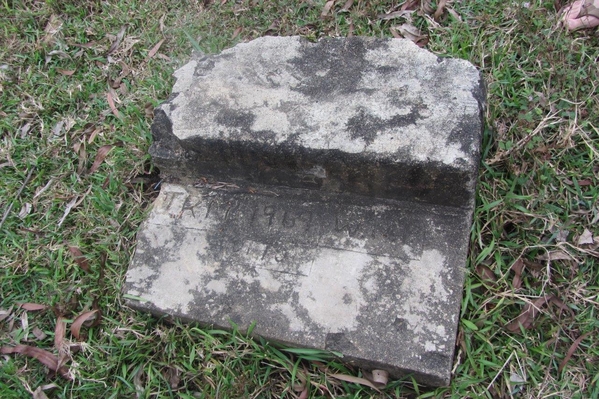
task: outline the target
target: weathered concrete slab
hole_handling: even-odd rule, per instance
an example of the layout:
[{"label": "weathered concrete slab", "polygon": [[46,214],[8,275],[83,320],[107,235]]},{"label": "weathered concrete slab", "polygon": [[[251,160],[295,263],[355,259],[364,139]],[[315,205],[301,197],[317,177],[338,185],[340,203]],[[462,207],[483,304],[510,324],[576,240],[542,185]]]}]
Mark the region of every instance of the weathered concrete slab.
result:
[{"label": "weathered concrete slab", "polygon": [[318,191],[270,189],[249,192],[202,189],[165,184],[138,236],[137,250],[126,277],[126,293],[144,300],[129,300],[130,305],[139,309],[225,327],[232,321],[244,329],[256,321],[255,333],[272,340],[288,344],[343,352],[346,359],[366,368],[386,368],[395,377],[412,372],[419,381],[433,386],[449,383],[464,274],[463,267],[468,245],[469,213],[461,208],[434,206],[340,195],[324,195]]},{"label": "weathered concrete slab", "polygon": [[[169,100],[156,109],[151,154],[166,180],[180,184],[165,184],[139,234],[137,249],[127,274],[126,289],[131,307],[227,328],[231,320],[243,329],[256,322],[255,333],[281,343],[343,352],[345,359],[368,369],[385,368],[395,377],[411,372],[422,384],[447,385],[450,379],[479,160],[484,90],[478,71],[466,61],[439,58],[408,41],[389,39],[326,39],[314,44],[295,37],[281,38],[269,37],[242,44],[216,55],[199,55],[176,73],[177,81]],[[215,185],[205,184],[212,179],[228,183]]]},{"label": "weathered concrete slab", "polygon": [[175,73],[177,79],[171,98],[157,109],[153,127],[154,143],[151,149],[153,160],[163,173],[189,182],[206,175],[227,181],[243,181],[366,195],[455,206],[471,206],[477,172],[482,124],[481,112],[485,94],[479,71],[465,60],[440,58],[407,40],[364,38],[330,38],[314,43],[295,37],[266,37],[236,46],[217,55],[198,56]]}]

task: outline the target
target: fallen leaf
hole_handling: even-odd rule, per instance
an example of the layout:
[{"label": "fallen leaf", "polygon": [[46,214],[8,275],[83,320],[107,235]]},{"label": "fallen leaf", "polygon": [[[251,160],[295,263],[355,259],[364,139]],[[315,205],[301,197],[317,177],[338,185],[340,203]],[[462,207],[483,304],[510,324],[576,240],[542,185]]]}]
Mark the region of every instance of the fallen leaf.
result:
[{"label": "fallen leaf", "polygon": [[148,103],[145,104],[144,109],[145,117],[151,120],[152,119],[154,118],[154,108],[153,104],[148,102]]},{"label": "fallen leaf", "polygon": [[519,257],[514,263],[511,267],[511,270],[515,271],[514,272],[514,277],[512,281],[512,285],[514,289],[518,289],[521,288],[522,284],[522,272],[525,266],[523,261]]},{"label": "fallen leaf", "polygon": [[309,388],[310,387],[306,386],[303,391],[302,391],[298,397],[298,399],[307,399],[309,395]]},{"label": "fallen leaf", "polygon": [[238,27],[238,29],[237,27],[233,33],[232,38],[232,39],[236,38],[242,31],[243,28],[242,27]]},{"label": "fallen leaf", "polygon": [[433,18],[437,21],[442,15],[444,11],[444,7],[446,6],[447,0],[439,0],[437,4],[437,8],[434,14],[433,13]]},{"label": "fallen leaf", "polygon": [[102,163],[105,159],[109,152],[113,146],[114,145],[103,145],[98,151],[95,158],[94,162],[92,166],[88,172],[88,174],[92,174],[96,172],[99,168]]},{"label": "fallen leaf", "polygon": [[481,264],[476,267],[476,272],[483,282],[485,281],[489,281],[493,283],[497,283],[497,278],[495,274],[490,268],[486,266]]},{"label": "fallen leaf", "polygon": [[557,251],[549,251],[548,253],[538,256],[538,259],[544,260],[548,260],[552,261],[557,260],[573,260],[572,256],[565,252],[560,250],[555,250]]},{"label": "fallen leaf", "polygon": [[47,305],[40,304],[34,303],[23,303],[17,305],[27,311],[34,311],[43,310],[47,308]]},{"label": "fallen leaf", "polygon": [[541,308],[551,300],[552,295],[545,295],[545,296],[538,298],[532,303],[528,302],[524,307],[524,309],[520,315],[506,326],[507,329],[512,332],[518,332],[521,328],[526,329],[531,328],[535,319],[539,313]]},{"label": "fallen leaf", "polygon": [[87,144],[91,144],[94,140],[99,132],[100,132],[100,128],[95,128],[90,134],[87,142],[89,143]]},{"label": "fallen leaf", "polygon": [[373,383],[380,384],[383,386],[387,385],[389,377],[389,373],[387,371],[383,370],[373,370],[372,373],[372,379]]},{"label": "fallen leaf", "polygon": [[326,17],[329,13],[331,9],[334,5],[336,0],[330,0],[326,2],[323,8],[321,13],[321,17]]},{"label": "fallen leaf", "polygon": [[427,37],[421,33],[417,27],[408,23],[404,23],[404,24],[393,27],[402,37],[412,40],[415,43],[420,46],[424,41],[427,41]]},{"label": "fallen leaf", "polygon": [[166,39],[161,39],[150,51],[146,59],[149,59],[153,57],[158,51],[165,40]]},{"label": "fallen leaf", "polygon": [[87,49],[93,48],[98,45],[98,42],[94,41],[92,41],[91,42],[80,44],[76,44],[78,43],[71,44],[75,47],[82,48],[89,48]]},{"label": "fallen leaf", "polygon": [[76,151],[78,154],[78,161],[77,174],[80,175],[84,172],[87,158],[87,153],[85,149],[85,146],[81,145],[79,147]]},{"label": "fallen leaf", "polygon": [[47,336],[42,330],[37,327],[34,327],[32,331],[33,335],[35,336],[37,340],[42,340],[46,338]]},{"label": "fallen leaf", "polygon": [[568,230],[564,230],[560,229],[557,231],[556,240],[559,243],[563,242],[567,242],[569,234],[569,232]]},{"label": "fallen leaf", "polygon": [[48,399],[47,395],[44,393],[41,387],[38,387],[32,394],[32,399]]},{"label": "fallen leaf", "polygon": [[18,215],[18,217],[22,220],[31,212],[32,208],[32,204],[25,202],[27,203],[24,203]]},{"label": "fallen leaf", "polygon": [[48,44],[54,41],[54,37],[60,30],[64,22],[57,16],[53,14],[50,18],[44,30],[46,34],[43,39],[43,43]]},{"label": "fallen leaf", "polygon": [[63,215],[56,226],[60,227],[70,212],[72,208],[76,205],[78,198],[76,195],[66,206]]},{"label": "fallen leaf", "polygon": [[419,8],[421,0],[413,0],[411,1],[407,1],[402,5],[401,10],[415,10]]},{"label": "fallen leaf", "polygon": [[357,377],[343,374],[330,374],[329,376],[333,378],[347,382],[359,384],[367,386],[379,392],[380,392],[378,388],[370,381],[364,378]]},{"label": "fallen leaf", "polygon": [[56,323],[55,329],[54,344],[55,349],[56,349],[60,352],[62,347],[63,347],[65,335],[66,335],[66,322],[63,317],[58,317]]},{"label": "fallen leaf", "polygon": [[355,27],[353,23],[354,22],[350,20],[350,23],[348,29],[347,37],[353,37],[354,35]]},{"label": "fallen leaf", "polygon": [[20,317],[22,330],[24,331],[28,331],[29,327],[28,319],[28,315],[27,312],[23,312]]},{"label": "fallen leaf", "polygon": [[415,11],[411,10],[398,10],[400,11],[396,11],[386,14],[381,14],[376,17],[381,20],[389,20],[402,17],[409,16]]},{"label": "fallen leaf", "polygon": [[52,130],[52,132],[54,136],[58,136],[60,135],[63,128],[64,122],[64,120],[62,120],[57,123]]},{"label": "fallen leaf", "polygon": [[20,130],[20,135],[21,139],[24,139],[27,135],[27,134],[30,130],[32,126],[32,124],[31,122],[27,122]]},{"label": "fallen leaf", "polygon": [[592,181],[588,179],[582,179],[584,180],[579,180],[578,183],[579,186],[588,186],[592,185]]},{"label": "fallen leaf", "polygon": [[595,243],[594,242],[593,235],[589,230],[585,228],[583,232],[580,236],[578,240],[578,245],[591,244]]},{"label": "fallen leaf", "polygon": [[68,76],[72,76],[75,72],[75,70],[68,70],[60,69],[56,69],[56,71],[63,75]]},{"label": "fallen leaf", "polygon": [[115,39],[108,50],[105,55],[107,56],[113,53],[118,47],[123,39],[124,36],[126,31],[126,25],[125,25],[121,27],[121,29],[115,38]]},{"label": "fallen leaf", "polygon": [[80,332],[81,328],[85,322],[98,313],[98,310],[92,310],[83,313],[76,317],[76,318],[70,328],[72,334],[78,341],[80,338]]},{"label": "fallen leaf", "polygon": [[71,246],[69,246],[69,251],[80,268],[86,272],[90,273],[90,269],[89,264],[86,258],[80,250],[79,248]]},{"label": "fallen leaf", "polygon": [[7,318],[12,314],[12,305],[11,308],[7,309],[0,309],[0,322],[4,321]]},{"label": "fallen leaf", "polygon": [[115,105],[113,95],[111,91],[109,90],[106,94],[107,100],[110,108],[112,112],[117,118],[121,119],[121,116]]},{"label": "fallen leaf", "polygon": [[574,353],[575,352],[582,341],[591,334],[591,332],[587,332],[579,337],[579,338],[575,340],[568,350],[566,355],[560,364],[558,368],[558,373],[561,374],[561,373]]},{"label": "fallen leaf", "polygon": [[551,296],[550,301],[552,304],[556,306],[562,310],[567,312],[569,313],[573,316],[575,315],[574,311],[565,304],[562,300],[555,296]]},{"label": "fallen leaf", "polygon": [[455,10],[451,8],[447,8],[447,12],[453,17],[457,20],[461,22],[462,22],[462,18],[460,16]]},{"label": "fallen leaf", "polygon": [[31,346],[19,344],[13,347],[9,346],[4,346],[0,348],[0,354],[21,354],[38,360],[52,371],[57,372],[63,377],[70,380],[71,378],[66,367],[62,366],[59,366],[59,361],[57,356],[45,350]]},{"label": "fallen leaf", "polygon": [[347,0],[343,7],[339,10],[342,12],[349,11],[349,10],[352,6],[354,2],[354,0]]}]

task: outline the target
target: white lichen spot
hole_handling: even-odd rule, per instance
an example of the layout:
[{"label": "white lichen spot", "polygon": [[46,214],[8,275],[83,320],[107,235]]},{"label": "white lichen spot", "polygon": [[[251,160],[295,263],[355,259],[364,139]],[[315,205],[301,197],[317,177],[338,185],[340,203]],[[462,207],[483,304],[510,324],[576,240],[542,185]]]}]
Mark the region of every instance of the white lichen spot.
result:
[{"label": "white lichen spot", "polygon": [[198,252],[202,253],[206,253],[207,244],[205,240],[205,234],[199,234],[193,230],[188,230],[179,247],[173,257],[172,261],[163,263],[160,267],[159,271],[148,292],[154,303],[158,308],[186,313],[190,311],[190,305],[194,298],[193,292],[202,286],[202,278],[204,271],[203,263],[198,259]]},{"label": "white lichen spot", "polygon": [[420,335],[424,334],[441,343],[447,339],[445,328],[441,325],[431,323],[431,314],[437,303],[447,301],[449,294],[442,280],[445,272],[445,257],[437,249],[423,251],[420,259],[411,260],[406,269],[408,274],[402,283],[400,291],[405,294],[405,299],[401,304],[402,313],[398,316],[407,320],[410,330],[414,332],[414,342],[418,344]]},{"label": "white lichen spot", "polygon": [[299,298],[299,306],[307,310],[310,319],[327,331],[333,333],[355,329],[357,325],[357,317],[364,302],[360,287],[363,266],[369,265],[372,259],[370,255],[361,253],[322,248],[310,274],[309,278],[302,279],[297,291]]}]

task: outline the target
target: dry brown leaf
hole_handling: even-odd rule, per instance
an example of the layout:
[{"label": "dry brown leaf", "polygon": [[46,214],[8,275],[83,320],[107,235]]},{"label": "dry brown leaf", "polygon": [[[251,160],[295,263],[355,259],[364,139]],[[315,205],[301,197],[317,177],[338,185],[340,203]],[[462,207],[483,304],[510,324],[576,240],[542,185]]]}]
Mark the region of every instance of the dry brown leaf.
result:
[{"label": "dry brown leaf", "polygon": [[7,318],[12,314],[12,306],[8,309],[0,309],[0,322],[4,321]]},{"label": "dry brown leaf", "polygon": [[80,338],[80,332],[81,328],[85,322],[92,318],[99,311],[96,309],[94,310],[88,311],[83,313],[76,317],[72,324],[70,328],[72,334],[78,341]]},{"label": "dry brown leaf", "polygon": [[490,268],[486,266],[481,264],[476,267],[476,272],[483,282],[487,281],[490,282],[495,283],[497,282],[497,278],[495,274]]},{"label": "dry brown leaf", "polygon": [[462,18],[460,16],[455,10],[451,8],[447,8],[447,12],[451,15],[457,20],[461,22],[462,22]]},{"label": "dry brown leaf", "polygon": [[306,386],[303,391],[302,391],[298,397],[298,399],[307,399],[309,395],[309,388],[310,387]]},{"label": "dry brown leaf", "polygon": [[34,303],[23,303],[17,305],[27,311],[32,311],[45,310],[47,307],[47,305],[40,304]]},{"label": "dry brown leaf", "polygon": [[579,180],[578,183],[579,186],[588,186],[592,185],[592,181],[588,179],[582,179],[584,180]]},{"label": "dry brown leaf", "polygon": [[398,10],[400,11],[396,11],[386,14],[381,14],[377,16],[380,20],[389,20],[402,17],[409,16],[415,11],[411,10]]},{"label": "dry brown leaf", "polygon": [[513,289],[517,289],[521,288],[522,284],[522,273],[524,269],[525,266],[523,261],[519,257],[514,263],[511,267],[511,270],[515,271],[514,272],[514,277],[512,283]]},{"label": "dry brown leaf", "polygon": [[121,29],[115,38],[113,42],[108,50],[105,55],[107,56],[111,54],[116,51],[124,37],[126,30],[126,25],[125,25],[121,27]]},{"label": "dry brown leaf", "polygon": [[342,12],[349,11],[349,10],[352,6],[354,2],[354,0],[347,0],[343,7],[342,7],[340,11]]},{"label": "dry brown leaf", "polygon": [[42,387],[38,387],[32,394],[32,399],[48,399],[47,395],[46,395],[42,389]]},{"label": "dry brown leaf", "polygon": [[558,373],[561,374],[561,373],[576,350],[582,341],[591,334],[591,332],[587,332],[579,337],[579,338],[575,340],[568,350],[566,355],[560,364],[558,368]]},{"label": "dry brown leaf", "polygon": [[102,163],[105,159],[111,149],[112,149],[113,145],[103,145],[98,151],[93,164],[88,173],[88,174],[92,174],[96,172],[99,168]]},{"label": "dry brown leaf", "polygon": [[238,27],[238,29],[237,27],[233,33],[232,38],[232,39],[236,38],[242,31],[243,29],[242,27]]},{"label": "dry brown leaf", "polygon": [[64,339],[66,334],[66,322],[64,318],[62,317],[58,317],[56,323],[54,341],[54,347],[60,352],[62,347],[64,343]]},{"label": "dry brown leaf", "polygon": [[433,17],[437,22],[442,15],[444,11],[444,9],[447,3],[447,0],[439,0],[437,4],[437,8],[433,15]]},{"label": "dry brown leaf", "polygon": [[389,373],[387,371],[383,370],[373,370],[372,373],[372,381],[377,384],[379,384],[383,386],[386,386],[388,382],[389,377]]},{"label": "dry brown leaf", "polygon": [[336,0],[330,0],[326,2],[323,8],[321,13],[321,17],[326,17],[329,13],[334,5]]},{"label": "dry brown leaf", "polygon": [[88,144],[91,144],[94,140],[99,132],[100,132],[100,128],[95,128],[90,134],[88,140]]},{"label": "dry brown leaf", "polygon": [[353,383],[364,385],[369,387],[379,392],[380,392],[378,388],[370,381],[364,378],[357,377],[343,374],[330,374],[329,377],[348,382]]},{"label": "dry brown leaf", "polygon": [[507,329],[512,332],[516,332],[520,331],[521,327],[525,329],[531,328],[535,319],[540,312],[540,309],[552,299],[552,295],[545,295],[545,296],[538,298],[532,303],[527,303],[524,307],[524,309],[520,315],[506,326]]},{"label": "dry brown leaf", "polygon": [[353,37],[354,35],[355,27],[353,23],[354,22],[350,20],[350,23],[348,29],[347,37]]},{"label": "dry brown leaf", "polygon": [[84,172],[87,159],[87,153],[84,146],[80,144],[78,151],[77,150],[78,156],[78,161],[77,174],[80,175]]},{"label": "dry brown leaf", "polygon": [[166,39],[162,39],[150,50],[146,59],[149,59],[155,56],[158,51],[165,40]]},{"label": "dry brown leaf", "polygon": [[32,331],[33,335],[35,336],[37,340],[42,340],[46,338],[47,336],[40,328],[36,327],[34,327]]},{"label": "dry brown leaf", "polygon": [[151,120],[154,118],[154,108],[153,104],[148,102],[148,103],[145,104],[144,109],[145,117]]},{"label": "dry brown leaf", "polygon": [[121,119],[121,116],[115,105],[113,95],[111,91],[112,90],[109,90],[106,95],[109,106],[112,112],[117,118]]},{"label": "dry brown leaf", "polygon": [[427,37],[420,32],[418,28],[413,25],[408,23],[403,24],[392,27],[403,37],[411,40],[418,45],[421,46],[423,42],[427,41]]},{"label": "dry brown leaf", "polygon": [[562,300],[555,296],[552,296],[550,299],[551,304],[555,305],[556,306],[562,310],[567,312],[571,314],[573,316],[575,315],[574,311],[565,304]]},{"label": "dry brown leaf", "polygon": [[413,0],[411,1],[407,1],[402,5],[401,10],[416,10],[419,8],[421,0]]},{"label": "dry brown leaf", "polygon": [[578,240],[578,245],[591,244],[595,243],[594,242],[593,235],[589,230],[585,228],[583,232],[580,236]]},{"label": "dry brown leaf", "polygon": [[73,246],[69,246],[68,248],[74,260],[80,268],[86,272],[90,272],[90,269],[88,261],[79,248]]},{"label": "dry brown leaf", "polygon": [[57,372],[63,377],[67,379],[71,379],[67,368],[63,366],[59,366],[59,361],[57,356],[45,350],[31,346],[19,344],[13,347],[7,346],[0,347],[0,354],[21,354],[38,360],[52,371]]},{"label": "dry brown leaf", "polygon": [[549,251],[548,253],[538,256],[538,259],[543,260],[548,260],[552,261],[557,260],[573,260],[573,258],[567,253],[563,251],[559,250],[554,250],[556,251]]},{"label": "dry brown leaf", "polygon": [[75,72],[75,70],[68,70],[60,69],[56,69],[56,71],[63,75],[68,76],[72,76]]},{"label": "dry brown leaf", "polygon": [[60,30],[64,22],[57,16],[53,14],[50,18],[44,30],[46,34],[42,40],[44,44],[48,44],[54,41],[54,37]]}]

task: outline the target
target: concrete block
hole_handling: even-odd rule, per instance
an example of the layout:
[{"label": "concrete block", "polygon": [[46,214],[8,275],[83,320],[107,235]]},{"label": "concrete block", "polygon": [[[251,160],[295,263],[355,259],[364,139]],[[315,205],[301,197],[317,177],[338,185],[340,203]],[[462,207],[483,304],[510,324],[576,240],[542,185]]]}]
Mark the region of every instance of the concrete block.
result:
[{"label": "concrete block", "polygon": [[485,94],[479,71],[465,60],[440,58],[407,40],[364,38],[328,38],[315,43],[296,37],[264,37],[248,43],[240,44],[217,55],[199,55],[175,73],[177,80],[170,99],[157,108],[153,128],[154,143],[150,151],[155,163],[163,173],[190,182],[202,177],[210,177],[228,181],[269,184],[457,206],[469,207],[472,201],[479,159],[482,124],[481,113]]},{"label": "concrete block", "polygon": [[138,236],[137,250],[126,277],[126,293],[142,300],[128,299],[130,306],[159,315],[167,315],[229,329],[231,320],[243,329],[256,322],[255,333],[269,340],[295,346],[341,351],[347,361],[369,369],[387,369],[395,378],[410,372],[421,382],[431,385],[443,385],[449,383],[464,275],[464,261],[467,254],[470,213],[460,208],[430,205],[312,191],[266,187],[263,191],[217,190],[165,184]]},{"label": "concrete block", "polygon": [[174,74],[177,78],[171,98],[155,110],[151,155],[167,181],[138,235],[137,249],[127,273],[125,289],[130,307],[225,328],[233,322],[243,329],[256,322],[255,333],[277,343],[342,352],[346,361],[368,369],[387,369],[394,378],[410,373],[424,385],[449,384],[461,301],[483,126],[484,88],[478,71],[466,61],[440,58],[404,40],[364,38],[327,39],[314,43],[295,37],[268,37],[245,43],[216,55],[198,55]]}]

